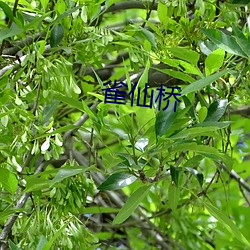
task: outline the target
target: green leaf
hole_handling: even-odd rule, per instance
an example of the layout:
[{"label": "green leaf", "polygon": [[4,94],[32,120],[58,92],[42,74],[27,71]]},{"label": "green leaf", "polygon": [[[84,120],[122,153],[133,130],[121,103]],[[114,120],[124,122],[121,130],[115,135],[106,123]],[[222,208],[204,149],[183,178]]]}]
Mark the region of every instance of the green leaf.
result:
[{"label": "green leaf", "polygon": [[175,78],[182,80],[182,81],[191,83],[191,82],[195,81],[195,79],[187,74],[182,72],[171,69],[158,69],[157,67],[157,71],[159,71]]},{"label": "green leaf", "polygon": [[49,188],[51,184],[51,180],[46,179],[41,177],[33,176],[31,176],[26,178],[26,187],[24,191],[25,192],[37,191],[42,190]]},{"label": "green leaf", "polygon": [[11,250],[23,250],[20,248],[16,245],[10,240],[8,241],[10,249]]},{"label": "green leaf", "polygon": [[113,224],[120,224],[123,222],[131,215],[141,202],[148,192],[151,186],[152,185],[145,185],[139,188],[131,195],[130,196],[127,201],[121,209],[117,215],[112,223]]},{"label": "green leaf", "polygon": [[149,58],[146,64],[146,66],[143,73],[142,74],[138,82],[138,84],[136,88],[139,87],[144,87],[145,85],[148,81],[148,72],[151,64]]},{"label": "green leaf", "polygon": [[63,222],[65,223],[60,229],[55,232],[53,236],[45,245],[42,250],[47,250],[51,249],[52,246],[54,242],[65,229],[68,225],[70,223],[68,222],[69,223]]},{"label": "green leaf", "polygon": [[246,57],[246,55],[237,42],[236,38],[232,36],[229,36],[225,34],[221,31],[216,29],[208,29],[200,28],[201,32],[202,32],[213,42],[220,48],[232,54],[238,55],[242,57]]},{"label": "green leaf", "polygon": [[214,82],[224,75],[233,71],[229,70],[224,70],[220,72],[219,72],[201,79],[194,82],[187,86],[181,93],[183,95],[185,95],[189,93],[194,92],[201,89],[206,86]]},{"label": "green leaf", "polygon": [[133,175],[124,172],[121,172],[113,174],[106,179],[98,188],[100,190],[117,190],[129,185],[134,182],[137,178]]},{"label": "green leaf", "polygon": [[71,98],[67,96],[65,96],[57,92],[54,92],[53,96],[58,100],[69,105],[70,106],[79,110],[83,112],[85,112],[84,108],[82,104],[83,103],[75,99]]},{"label": "green leaf", "polygon": [[172,182],[171,181],[168,191],[168,202],[169,206],[173,211],[177,209],[178,202],[180,197],[180,189]]},{"label": "green leaf", "polygon": [[0,1],[0,8],[2,8],[6,16],[12,21],[14,21],[14,17],[13,13],[11,9],[7,4],[2,1]]},{"label": "green leaf", "polygon": [[220,119],[224,114],[226,110],[228,104],[228,100],[226,99],[221,99],[223,100],[216,101],[209,106],[208,111],[207,118],[206,116],[205,122],[211,121],[215,121],[214,122],[221,120]]},{"label": "green leaf", "polygon": [[220,129],[225,128],[232,124],[232,122],[230,121],[216,122],[218,121],[203,121],[205,122],[198,123],[193,126],[194,127],[217,127],[217,129]]},{"label": "green leaf", "polygon": [[200,54],[195,51],[189,49],[178,47],[175,47],[167,49],[171,52],[172,52],[175,57],[179,58],[191,63],[192,65],[196,66],[198,62],[200,55]]},{"label": "green leaf", "polygon": [[16,191],[18,187],[18,181],[16,177],[12,172],[7,169],[3,168],[0,168],[0,182],[4,188],[5,189],[12,194],[14,194]]},{"label": "green leaf", "polygon": [[48,242],[45,236],[43,235],[41,235],[37,246],[36,249],[37,250],[43,250],[43,248],[46,244]]},{"label": "green leaf", "polygon": [[200,122],[203,122],[205,119],[207,115],[207,111],[208,111],[206,107],[204,105],[203,108],[202,106],[198,112],[198,117]]},{"label": "green leaf", "polygon": [[206,133],[210,131],[214,131],[220,128],[216,127],[192,127],[187,129],[186,129],[176,134],[171,136],[170,139],[186,139],[195,138],[193,137],[199,136],[206,135]]},{"label": "green leaf", "polygon": [[226,229],[234,236],[239,240],[246,246],[249,248],[250,248],[250,243],[240,231],[233,221],[228,218],[223,212],[211,204],[200,199],[203,203],[210,214],[214,217],[220,222],[221,222]]},{"label": "green leaf", "polygon": [[[149,30],[145,29],[140,26],[139,25],[140,30],[139,30],[141,37],[142,35],[143,40],[145,40],[149,41],[153,48],[156,48],[157,46],[155,39],[155,35],[151,32]],[[138,34],[138,31],[137,32]]]},{"label": "green leaf", "polygon": [[205,158],[201,155],[195,155],[195,156],[186,161],[184,165],[185,168],[191,168],[195,166],[198,166],[200,164],[200,160],[201,161]]},{"label": "green leaf", "polygon": [[63,38],[64,32],[64,27],[60,24],[59,24],[55,26],[54,27],[51,32],[50,41],[50,43],[51,47],[55,47],[60,43]]},{"label": "green leaf", "polygon": [[179,172],[182,170],[179,168],[175,168],[177,167],[170,166],[170,172],[171,178],[173,182],[176,186],[178,186],[179,174]]},{"label": "green leaf", "polygon": [[248,0],[233,0],[232,3],[233,4],[241,4],[246,5],[250,3],[250,1]]},{"label": "green leaf", "polygon": [[24,30],[19,28],[19,27],[15,25],[10,28],[4,29],[2,29],[0,31],[0,42],[7,38],[14,36],[16,36],[23,32]]},{"label": "green leaf", "polygon": [[3,223],[4,223],[6,219],[8,219],[9,216],[15,213],[22,212],[24,211],[23,207],[22,209],[18,208],[20,209],[15,209],[7,207],[5,211],[0,212],[0,222]]},{"label": "green leaf", "polygon": [[174,109],[175,103],[173,100],[169,105],[169,107],[165,110],[164,111],[162,110],[157,114],[155,124],[156,137],[164,135],[167,132],[174,122],[177,114],[177,112],[174,112]]},{"label": "green leaf", "polygon": [[44,9],[46,9],[49,2],[49,0],[40,0],[41,4]]},{"label": "green leaf", "polygon": [[223,64],[224,61],[225,51],[221,49],[218,49],[209,54],[205,61],[205,72],[207,76],[210,75],[220,69],[220,68]]},{"label": "green leaf", "polygon": [[82,207],[80,210],[81,214],[97,214],[110,213],[114,213],[119,212],[120,209],[111,207],[94,206],[90,206],[92,207]]},{"label": "green leaf", "polygon": [[59,102],[55,100],[52,100],[51,103],[47,104],[44,105],[44,108],[42,114],[42,124],[46,124],[50,119],[53,115],[56,109],[58,108]]},{"label": "green leaf", "polygon": [[158,17],[161,23],[166,24],[167,24],[168,17],[167,14],[167,8],[166,4],[165,4],[161,2],[158,3],[157,11]]},{"label": "green leaf", "polygon": [[77,167],[71,166],[66,166],[62,168],[58,171],[58,172],[54,178],[51,183],[51,186],[55,184],[56,183],[61,182],[62,180],[71,176],[73,176],[86,171],[86,169],[82,167],[76,166]]},{"label": "green leaf", "polygon": [[55,21],[52,23],[57,23],[61,20],[68,16],[69,15],[70,15],[75,12],[79,10],[79,9],[83,7],[82,3],[81,5],[79,5],[68,10],[63,13],[57,17]]},{"label": "green leaf", "polygon": [[193,168],[186,167],[185,169],[193,175],[195,176],[199,183],[202,188],[202,186],[204,181],[204,177],[202,173]]}]

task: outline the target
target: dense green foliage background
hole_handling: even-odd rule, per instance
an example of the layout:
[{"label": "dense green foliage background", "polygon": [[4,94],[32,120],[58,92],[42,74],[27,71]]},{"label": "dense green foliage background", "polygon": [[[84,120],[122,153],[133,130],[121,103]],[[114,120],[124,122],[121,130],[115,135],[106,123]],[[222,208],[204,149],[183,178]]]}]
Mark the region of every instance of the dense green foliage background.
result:
[{"label": "dense green foliage background", "polygon": [[[0,162],[0,249],[34,249],[38,250],[63,249],[250,249],[250,209],[250,188],[249,149],[250,145],[249,68],[250,46],[248,1],[241,0],[227,1],[180,0],[160,1],[106,1],[60,0],[54,1],[10,0],[0,2]],[[104,84],[110,80],[126,82],[129,92],[137,81],[134,97],[138,97],[138,86],[143,94],[145,83],[154,91],[154,108],[131,106],[130,96],[126,97],[126,105],[104,103]],[[174,113],[174,98],[166,110],[159,111],[156,92],[161,83],[165,86],[180,86],[181,102]]]}]

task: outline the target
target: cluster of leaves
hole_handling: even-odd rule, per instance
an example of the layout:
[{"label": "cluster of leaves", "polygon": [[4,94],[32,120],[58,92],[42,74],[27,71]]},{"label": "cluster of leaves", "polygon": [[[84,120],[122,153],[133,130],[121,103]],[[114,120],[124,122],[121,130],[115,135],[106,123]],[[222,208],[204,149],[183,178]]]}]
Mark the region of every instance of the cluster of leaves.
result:
[{"label": "cluster of leaves", "polygon": [[[108,0],[90,1],[65,0],[55,1],[23,1],[0,1],[0,38],[1,44],[0,77],[0,131],[1,135],[0,150],[0,221],[2,229],[0,236],[0,246],[8,245],[9,249],[114,249],[118,248],[131,249],[246,249],[250,248],[249,235],[249,175],[248,165],[249,133],[249,119],[237,116],[237,108],[249,104],[249,34],[246,23],[249,18],[247,12],[242,13],[245,1],[222,2],[196,0],[138,2]],[[175,113],[173,100],[165,111],[159,111],[154,95],[154,108],[131,107],[129,101],[124,105],[104,103],[103,84],[105,80],[125,79],[130,91],[133,84],[131,78],[139,73],[138,87],[142,90],[153,67],[158,71],[187,85],[181,92],[181,101]],[[167,67],[161,69],[154,66],[159,62]],[[109,72],[106,78],[101,75],[105,70]],[[155,90],[157,86],[149,86]]]}]

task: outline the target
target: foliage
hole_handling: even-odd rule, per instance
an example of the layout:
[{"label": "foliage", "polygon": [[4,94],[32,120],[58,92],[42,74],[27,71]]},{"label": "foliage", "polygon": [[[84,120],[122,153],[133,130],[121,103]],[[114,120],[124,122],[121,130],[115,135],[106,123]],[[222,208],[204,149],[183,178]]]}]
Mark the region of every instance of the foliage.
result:
[{"label": "foliage", "polygon": [[[0,110],[0,190],[0,221],[1,225],[0,240],[1,249],[188,249],[250,249],[249,215],[250,193],[249,179],[250,173],[249,167],[249,115],[249,59],[250,53],[248,1],[181,0],[161,1],[104,1],[62,0],[54,1],[17,0],[0,2]],[[148,93],[154,92],[152,108],[132,105],[130,95],[126,96],[126,105],[105,103],[104,90],[113,85],[114,80],[125,82],[130,93],[136,81],[135,98],[144,93],[145,83],[149,85]],[[181,101],[176,107],[173,99],[165,110],[160,110],[156,92],[162,84],[169,87],[180,86]]]}]

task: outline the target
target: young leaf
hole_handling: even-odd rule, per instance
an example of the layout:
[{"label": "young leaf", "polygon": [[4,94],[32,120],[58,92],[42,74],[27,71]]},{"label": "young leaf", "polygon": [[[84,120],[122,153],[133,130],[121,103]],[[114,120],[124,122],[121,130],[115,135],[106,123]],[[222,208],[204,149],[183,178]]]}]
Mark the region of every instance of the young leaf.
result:
[{"label": "young leaf", "polygon": [[132,183],[136,180],[136,177],[133,175],[127,173],[121,172],[113,174],[106,179],[98,188],[100,190],[115,190],[120,189],[131,184]]},{"label": "young leaf", "polygon": [[146,195],[148,192],[151,186],[149,185],[144,185],[136,190],[128,199],[117,215],[112,223],[113,224],[120,224],[126,220],[134,211],[135,210]]},{"label": "young leaf", "polygon": [[224,61],[225,51],[221,49],[218,49],[209,54],[205,61],[205,72],[207,76],[210,75],[220,69],[220,68],[223,64]]},{"label": "young leaf", "polygon": [[7,169],[3,168],[0,168],[0,182],[5,189],[12,194],[14,194],[16,191],[18,187],[18,181],[16,177],[12,172]]},{"label": "young leaf", "polygon": [[63,37],[64,33],[64,29],[62,25],[60,24],[59,24],[55,26],[54,27],[51,32],[50,41],[50,43],[51,47],[56,47],[61,41]]}]

